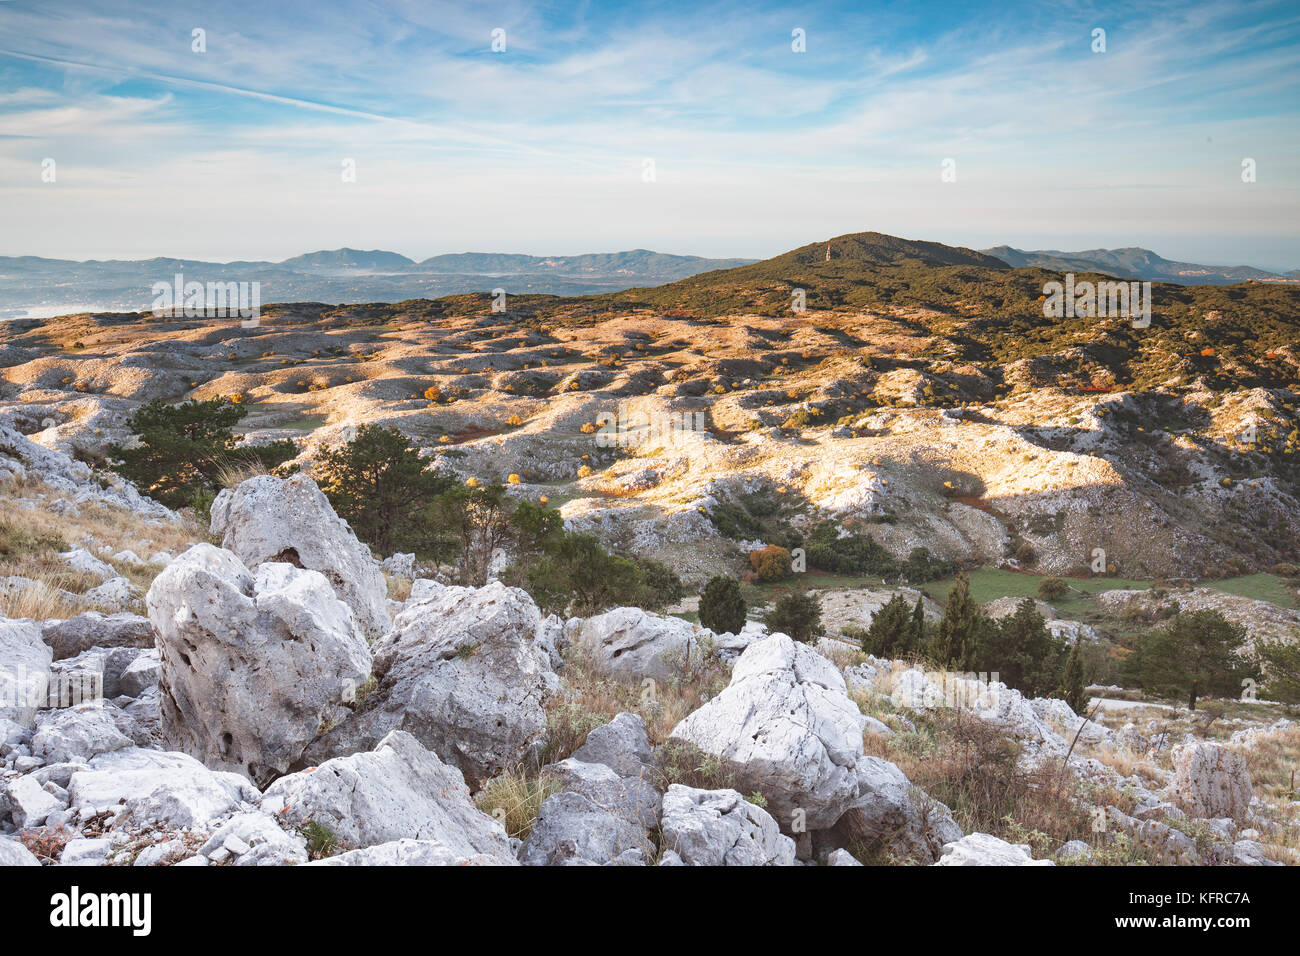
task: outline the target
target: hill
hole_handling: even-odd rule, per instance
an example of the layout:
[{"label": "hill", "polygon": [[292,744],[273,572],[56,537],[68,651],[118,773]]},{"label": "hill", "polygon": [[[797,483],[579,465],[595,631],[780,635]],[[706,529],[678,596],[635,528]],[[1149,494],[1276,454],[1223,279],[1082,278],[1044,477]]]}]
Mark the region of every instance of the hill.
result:
[{"label": "hill", "polygon": [[1212,266],[1168,260],[1146,248],[1095,249],[1073,252],[1050,250],[1025,251],[1004,245],[982,251],[1016,267],[1032,267],[1064,271],[1087,272],[1101,272],[1121,278],[1171,282],[1190,285],[1211,284],[1230,284],[1252,280],[1265,281],[1279,281],[1296,278],[1295,274],[1281,275],[1248,266]]}]

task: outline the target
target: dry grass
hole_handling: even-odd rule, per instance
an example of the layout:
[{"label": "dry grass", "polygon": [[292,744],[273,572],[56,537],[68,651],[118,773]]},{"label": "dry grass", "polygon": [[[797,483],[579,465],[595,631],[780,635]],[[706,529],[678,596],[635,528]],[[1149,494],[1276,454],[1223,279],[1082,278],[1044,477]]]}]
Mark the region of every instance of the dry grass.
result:
[{"label": "dry grass", "polygon": [[64,619],[74,616],[82,610],[82,604],[77,595],[66,588],[68,581],[64,575],[27,575],[35,582],[22,589],[0,589],[0,616],[15,619],[47,620],[57,618]]},{"label": "dry grass", "polygon": [[649,739],[656,745],[663,744],[679,722],[726,686],[730,678],[729,669],[714,656],[711,647],[700,648],[691,655],[691,660],[676,662],[677,677],[669,681],[641,683],[622,681],[596,673],[587,663],[580,647],[573,645],[567,655],[565,673],[566,693],[554,697],[548,706],[548,742],[543,762],[562,760],[583,744],[589,731],[608,722],[620,712],[637,713],[645,720]]},{"label": "dry grass", "polygon": [[[175,555],[207,536],[193,520],[186,518],[173,522],[147,520],[127,510],[85,501],[59,515],[48,506],[59,497],[41,482],[30,479],[10,480],[0,486],[0,578],[16,576],[34,579],[39,586],[0,596],[0,611],[11,617],[67,617],[84,609],[67,594],[81,594],[101,583],[95,576],[73,571],[58,553],[90,544],[95,554],[105,545],[113,552],[130,549],[143,560],[162,550]],[[142,590],[147,589],[161,567],[108,560],[115,570]],[[18,505],[21,499],[34,500],[37,495],[47,496],[30,509]]]},{"label": "dry grass", "polygon": [[402,603],[409,599],[414,581],[408,578],[393,575],[387,572],[383,572],[386,581],[388,598]]},{"label": "dry grass", "polygon": [[557,781],[549,774],[529,774],[519,768],[492,779],[476,797],[476,804],[481,811],[500,819],[510,837],[523,839],[528,836],[545,800],[560,789]]},{"label": "dry grass", "polygon": [[1048,856],[1067,840],[1090,838],[1091,819],[1085,807],[1102,798],[1089,792],[1083,800],[1080,786],[1072,776],[1060,777],[1058,767],[1048,763],[1035,770],[1021,766],[1019,745],[989,724],[962,710],[939,710],[917,721],[917,731],[886,738],[866,734],[864,745],[867,752],[894,762],[914,784],[948,806],[965,832],[981,831],[1033,847],[1036,856]]},{"label": "dry grass", "polygon": [[228,460],[218,468],[216,476],[221,487],[227,489],[233,489],[247,479],[270,474],[265,465],[257,461],[250,461]]}]

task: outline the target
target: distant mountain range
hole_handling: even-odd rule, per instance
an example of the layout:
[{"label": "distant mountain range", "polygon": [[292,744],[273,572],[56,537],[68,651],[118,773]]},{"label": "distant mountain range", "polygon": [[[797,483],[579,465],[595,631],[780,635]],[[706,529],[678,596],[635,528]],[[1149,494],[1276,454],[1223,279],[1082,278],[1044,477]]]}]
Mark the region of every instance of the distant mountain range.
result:
[{"label": "distant mountain range", "polygon": [[708,271],[731,268],[754,262],[749,259],[715,259],[659,253],[647,250],[548,257],[517,254],[466,253],[437,256],[418,262],[392,251],[341,249],[308,253],[278,262],[260,261],[215,262],[169,258],[75,261],[28,256],[0,258],[0,318],[39,317],[83,311],[135,311],[149,308],[153,302],[152,287],[155,282],[172,283],[177,272],[191,282],[259,281],[261,302],[312,301],[332,303],[391,302],[505,288],[512,294],[541,293],[568,296],[595,294],[667,283]]},{"label": "distant mountain range", "polygon": [[1300,269],[1283,275],[1247,266],[1221,267],[1170,261],[1144,248],[1100,249],[1071,252],[1051,250],[1023,251],[1006,245],[977,250],[868,232],[852,234],[804,246],[768,260],[718,259],[666,254],[646,250],[545,257],[531,255],[471,252],[436,256],[417,262],[394,251],[343,249],[317,251],[279,261],[214,262],[168,258],[76,261],[28,256],[0,257],[0,319],[101,311],[138,311],[151,307],[154,282],[172,283],[177,272],[197,282],[259,281],[262,303],[300,301],[335,303],[392,302],[506,288],[511,294],[589,295],[665,285],[717,270],[740,269],[735,278],[745,280],[747,268],[800,268],[822,263],[871,268],[967,266],[993,270],[1033,267],[1059,272],[1097,272],[1121,278],[1195,285],[1218,285],[1242,282],[1300,283]]},{"label": "distant mountain range", "polygon": [[1300,269],[1281,274],[1246,266],[1211,266],[1167,260],[1146,248],[1096,249],[1073,252],[1050,250],[1026,251],[1003,245],[981,251],[1016,267],[1037,267],[1055,271],[1098,272],[1119,278],[1167,282],[1187,285],[1230,284],[1248,281],[1279,282],[1300,282]]}]

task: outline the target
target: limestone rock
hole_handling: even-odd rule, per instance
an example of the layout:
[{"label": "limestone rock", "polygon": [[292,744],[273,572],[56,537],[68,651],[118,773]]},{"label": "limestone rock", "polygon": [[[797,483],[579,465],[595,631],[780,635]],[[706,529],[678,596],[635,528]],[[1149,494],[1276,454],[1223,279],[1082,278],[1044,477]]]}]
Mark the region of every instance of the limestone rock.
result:
[{"label": "limestone rock", "polygon": [[803,810],[808,829],[831,827],[859,796],[856,765],[862,754],[862,734],[858,708],[847,696],[844,680],[832,662],[783,634],[775,634],[750,646],[737,660],[729,687],[677,725],[669,740],[721,758],[723,768],[739,791],[763,793],[773,816],[788,833],[796,810]]},{"label": "limestone rock", "polygon": [[379,564],[338,515],[313,480],[302,474],[285,480],[266,475],[247,479],[236,488],[222,491],[211,506],[211,532],[222,537],[222,546],[233,553],[251,569],[265,562],[283,562],[323,574],[338,595],[351,609],[364,634],[374,639],[385,632],[391,623],[387,608],[387,586]]},{"label": "limestone rock", "polygon": [[310,821],[325,827],[348,847],[368,847],[403,839],[438,841],[457,856],[487,855],[506,863],[514,861],[503,825],[474,807],[460,771],[444,763],[409,734],[397,730],[386,737],[373,752],[335,758],[310,771],[283,776],[267,789],[260,806],[283,824],[301,827]]},{"label": "limestone rock", "polygon": [[147,596],[150,617],[157,629],[162,672],[159,684],[162,721],[168,741],[212,766],[245,774],[261,785],[291,768],[326,725],[344,714],[343,701],[370,673],[372,656],[346,605],[337,599],[322,574],[279,563],[262,564],[251,574],[230,552],[199,543],[172,562],[155,580]]},{"label": "limestone rock", "polygon": [[673,784],[664,795],[662,825],[664,846],[674,851],[686,865],[721,866],[792,866],[795,861],[795,841],[781,833],[778,824],[765,810],[747,801],[735,790],[703,790]]}]

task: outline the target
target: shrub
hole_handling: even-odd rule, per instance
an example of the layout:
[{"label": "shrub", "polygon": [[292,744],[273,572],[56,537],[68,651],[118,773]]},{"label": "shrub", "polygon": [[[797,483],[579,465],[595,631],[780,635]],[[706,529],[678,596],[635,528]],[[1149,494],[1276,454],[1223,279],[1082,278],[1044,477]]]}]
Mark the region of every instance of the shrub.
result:
[{"label": "shrub", "polygon": [[262,445],[236,447],[237,439],[231,429],[248,414],[246,408],[222,398],[203,401],[190,400],[173,406],[157,399],[141,407],[127,420],[126,426],[139,440],[135,447],[114,446],[109,453],[115,461],[112,467],[152,498],[172,508],[193,504],[199,493],[220,491],[220,476],[225,469],[256,464],[268,469],[277,467],[297,455],[297,447],[290,439]]},{"label": "shrub", "polygon": [[723,575],[718,575],[709,580],[701,594],[699,605],[699,618],[702,625],[717,633],[738,633],[744,626],[746,620],[747,606],[741,594],[739,583],[733,578]]},{"label": "shrub", "polygon": [[782,579],[790,576],[792,572],[792,563],[790,551],[777,545],[770,545],[765,548],[749,552],[749,561],[752,568],[761,581],[772,581]]},{"label": "shrub", "polygon": [[764,621],[770,632],[781,632],[802,643],[810,643],[826,632],[821,623],[821,608],[819,598],[802,592],[796,592],[780,597],[772,610],[765,615]]},{"label": "shrub", "polygon": [[396,429],[363,424],[352,440],[343,446],[325,451],[319,458],[317,472],[319,484],[337,513],[346,520],[360,539],[385,554],[401,551],[410,551],[425,556],[436,555],[438,549],[430,539],[422,518],[435,498],[457,485],[456,479],[450,473],[428,470],[415,447]]},{"label": "shrub", "polygon": [[1066,596],[1070,590],[1069,585],[1059,577],[1051,577],[1043,580],[1039,585],[1037,592],[1039,598],[1048,602],[1058,601]]}]

